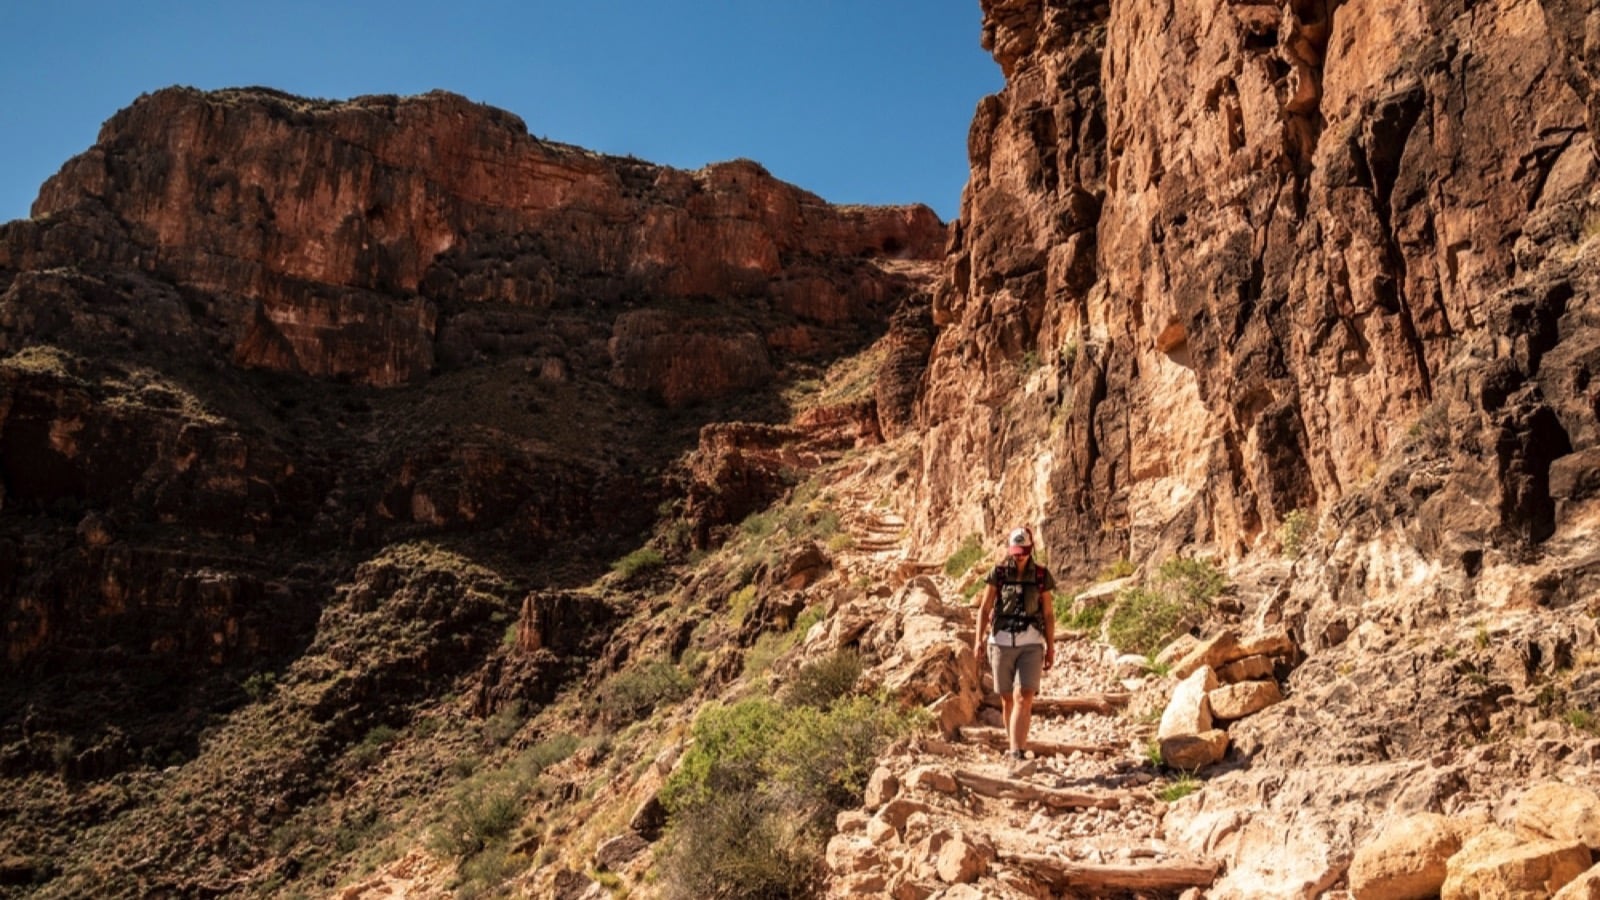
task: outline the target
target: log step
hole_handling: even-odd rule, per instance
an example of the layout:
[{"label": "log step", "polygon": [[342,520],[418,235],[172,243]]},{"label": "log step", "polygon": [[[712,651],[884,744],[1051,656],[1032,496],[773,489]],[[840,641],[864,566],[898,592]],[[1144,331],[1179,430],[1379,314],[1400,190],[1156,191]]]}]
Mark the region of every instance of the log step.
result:
[{"label": "log step", "polygon": [[1025,781],[1007,778],[1000,778],[966,770],[958,770],[953,773],[956,783],[973,792],[990,798],[1036,803],[1058,809],[1070,809],[1092,808],[1115,809],[1122,805],[1118,795],[1098,792],[1073,791],[1048,788]]},{"label": "log step", "polygon": [[1218,864],[1189,859],[1115,864],[1091,864],[1074,862],[1037,854],[1002,854],[999,858],[1059,891],[1098,893],[1113,891],[1146,891],[1179,890],[1191,887],[1209,887],[1216,879]]}]

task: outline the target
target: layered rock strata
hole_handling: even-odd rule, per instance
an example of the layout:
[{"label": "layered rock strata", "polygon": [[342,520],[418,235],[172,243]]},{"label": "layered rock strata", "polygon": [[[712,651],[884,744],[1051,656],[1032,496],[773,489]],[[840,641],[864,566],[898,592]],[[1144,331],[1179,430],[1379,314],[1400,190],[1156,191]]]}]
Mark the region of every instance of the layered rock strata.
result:
[{"label": "layered rock strata", "polygon": [[[96,144],[43,185],[31,218],[0,227],[0,641],[9,670],[72,673],[153,666],[197,687],[178,701],[133,697],[137,686],[106,687],[115,725],[138,743],[155,739],[130,720],[151,704],[201,722],[204,708],[239,697],[238,685],[187,673],[276,669],[305,648],[336,582],[392,540],[479,537],[536,585],[581,584],[644,539],[703,423],[746,418],[762,437],[759,470],[742,488],[694,507],[700,531],[734,522],[787,488],[796,471],[880,433],[872,397],[831,414],[842,436],[788,451],[786,387],[883,335],[894,312],[922,289],[927,261],[943,252],[947,229],[927,207],[835,207],[741,159],[686,172],[537,139],[516,116],[445,93],[323,102],[257,89],[205,92],[175,88],[144,96],[106,122]],[[90,743],[97,716],[10,682],[18,718],[30,703],[52,708],[29,727]],[[12,760],[21,770],[43,765],[31,749]],[[20,720],[0,723],[0,741],[19,736]]]}]

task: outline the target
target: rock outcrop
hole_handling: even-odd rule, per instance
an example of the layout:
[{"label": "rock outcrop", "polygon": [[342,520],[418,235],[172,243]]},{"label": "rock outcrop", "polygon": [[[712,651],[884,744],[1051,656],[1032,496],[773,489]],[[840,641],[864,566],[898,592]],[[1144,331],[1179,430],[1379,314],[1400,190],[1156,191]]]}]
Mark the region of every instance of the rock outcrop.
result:
[{"label": "rock outcrop", "polygon": [[[818,396],[829,365],[882,339],[898,310],[919,308],[948,230],[927,207],[835,207],[742,159],[685,172],[536,139],[515,116],[446,93],[324,102],[258,89],[205,92],[174,88],[141,97],[106,123],[95,145],[44,184],[30,219],[0,225],[0,765],[8,819],[29,824],[0,847],[20,875],[91,892],[68,831],[43,828],[46,812],[143,844],[109,809],[158,805],[153,788],[108,805],[92,791],[69,802],[35,784],[41,778],[106,780],[193,764],[182,778],[239,817],[278,825],[334,788],[310,773],[401,725],[437,692],[459,692],[467,715],[488,719],[547,704],[595,662],[591,636],[616,618],[606,602],[575,593],[650,538],[665,506],[686,524],[657,545],[678,560],[786,492],[800,475],[884,434],[871,385],[846,399]],[[176,828],[149,854],[169,876],[127,872],[128,891],[214,894],[226,872],[208,835],[184,847]],[[268,703],[288,733],[282,766],[227,769],[206,754],[222,718],[243,707],[239,724],[269,749]],[[440,605],[434,554],[463,554],[502,580],[491,599]],[[903,429],[920,360],[904,360],[898,389],[885,392],[887,420]],[[243,782],[255,777],[294,785],[257,815]],[[258,862],[269,842],[254,833],[240,837]]]},{"label": "rock outcrop", "polygon": [[[1356,841],[1389,802],[1447,814],[1486,807],[1540,779],[1580,780],[1595,762],[1585,723],[1592,700],[1595,477],[1600,419],[1593,397],[1597,315],[1595,52],[1593,4],[1512,0],[1487,7],[1432,1],[1397,10],[1368,2],[1194,3],[984,1],[984,41],[1007,76],[1005,90],[978,103],[969,137],[972,172],[930,315],[937,329],[917,416],[922,435],[913,526],[936,559],[970,536],[1031,522],[1064,582],[1083,584],[1121,559],[1149,570],[1195,546],[1231,564],[1291,554],[1294,568],[1235,611],[1236,622],[1285,628],[1305,658],[1280,687],[1284,699],[1228,726],[1228,758],[1240,764],[1209,782],[1204,803],[1175,811],[1166,827],[1228,870],[1206,896],[1311,896],[1340,884]],[[1318,780],[1338,778],[1339,809],[1320,809]],[[1292,845],[1291,868],[1265,862]]]}]

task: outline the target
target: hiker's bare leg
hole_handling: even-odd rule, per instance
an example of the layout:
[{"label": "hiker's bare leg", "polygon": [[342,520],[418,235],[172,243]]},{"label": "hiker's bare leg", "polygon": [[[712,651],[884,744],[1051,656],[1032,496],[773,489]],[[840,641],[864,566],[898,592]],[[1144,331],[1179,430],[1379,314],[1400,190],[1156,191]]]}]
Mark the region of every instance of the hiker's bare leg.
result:
[{"label": "hiker's bare leg", "polygon": [[1001,693],[1000,697],[1002,708],[1002,720],[1005,724],[1010,744],[1010,750],[1016,751],[1019,747],[1014,738],[1010,737],[1015,733],[1012,725],[1014,702],[1011,693]]},{"label": "hiker's bare leg", "polygon": [[1036,692],[1017,689],[1014,702],[1003,703],[1005,716],[1008,726],[1008,736],[1011,749],[1024,752],[1027,748],[1027,736],[1031,722],[1031,710]]}]

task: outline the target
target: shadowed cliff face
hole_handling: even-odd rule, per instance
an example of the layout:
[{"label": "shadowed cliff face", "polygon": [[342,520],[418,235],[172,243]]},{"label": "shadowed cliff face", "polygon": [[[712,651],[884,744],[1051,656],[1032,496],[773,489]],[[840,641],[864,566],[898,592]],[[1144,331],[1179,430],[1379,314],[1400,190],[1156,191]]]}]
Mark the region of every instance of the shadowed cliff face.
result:
[{"label": "shadowed cliff face", "polygon": [[[182,748],[208,709],[239,699],[237,684],[202,673],[272,671],[307,648],[323,607],[360,562],[395,540],[446,540],[509,568],[513,586],[582,584],[642,541],[676,480],[695,485],[695,464],[681,467],[707,422],[786,419],[785,386],[872,342],[926,277],[919,262],[942,253],[946,228],[928,208],[834,207],[742,160],[682,172],[535,139],[514,116],[443,93],[323,103],[258,89],[206,93],[174,88],[143,97],[106,123],[97,143],[44,185],[31,218],[0,227],[0,639],[6,671],[40,675],[27,687],[8,675],[0,732],[6,770],[50,766],[49,734],[100,744],[105,721],[119,729],[114,751],[77,768],[97,773]],[[741,487],[698,486],[698,541],[770,501],[796,463],[791,452],[748,461],[709,438],[705,449]],[[879,432],[870,403],[854,431],[811,443],[812,460]],[[117,673],[144,667],[189,686],[153,693],[117,683]],[[99,700],[75,706],[66,699],[86,690]]]},{"label": "shadowed cliff face", "polygon": [[[1198,541],[1231,558],[1274,544],[1276,529],[1291,510],[1321,510],[1364,484],[1427,415],[1464,423],[1454,467],[1484,495],[1473,550],[1546,540],[1560,528],[1548,473],[1557,459],[1592,448],[1595,417],[1582,376],[1555,376],[1538,358],[1557,347],[1581,357],[1593,276],[1584,224],[1596,159],[1584,107],[1593,65],[1581,4],[1506,2],[1489,15],[1451,3],[1414,4],[1402,13],[1363,2],[1115,4],[985,1],[985,41],[1008,76],[1006,90],[979,103],[969,140],[973,170],[933,314],[942,324],[921,415],[928,430],[971,454],[925,460],[923,524],[952,544],[965,532],[992,533],[1010,519],[1041,520],[1058,562],[1087,575],[1117,557],[1140,559]],[[1496,385],[1489,398],[1472,386],[1487,378]],[[1037,441],[1045,457],[1017,451]]]}]

